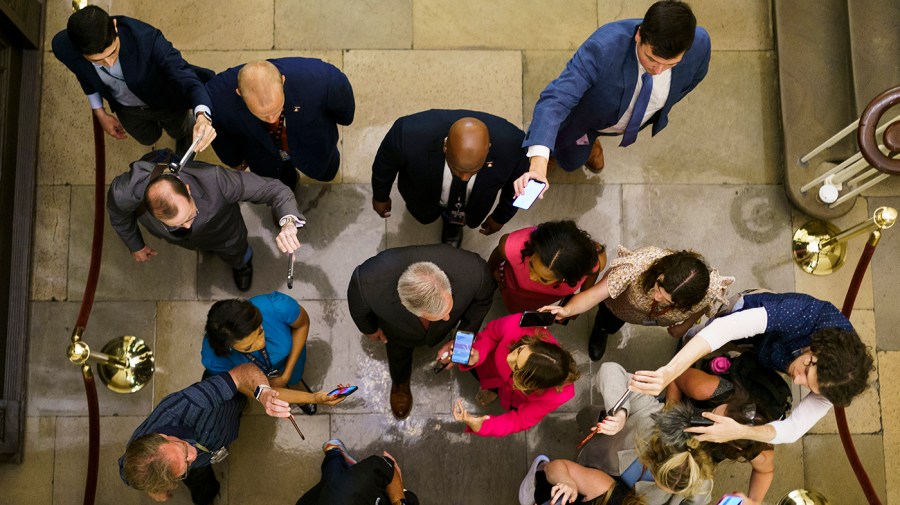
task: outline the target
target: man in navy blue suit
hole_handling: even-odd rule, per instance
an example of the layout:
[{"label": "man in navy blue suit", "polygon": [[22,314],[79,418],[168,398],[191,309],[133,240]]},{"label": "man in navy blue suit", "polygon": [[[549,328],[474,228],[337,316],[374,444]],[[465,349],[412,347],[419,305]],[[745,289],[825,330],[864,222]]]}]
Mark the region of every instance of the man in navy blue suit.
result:
[{"label": "man in navy blue suit", "polygon": [[[55,57],[75,74],[95,115],[106,133],[118,139],[127,139],[126,131],[143,145],[153,145],[165,130],[176,142],[176,151],[184,153],[190,143],[192,129],[194,140],[201,136],[197,151],[203,151],[217,135],[212,126],[211,101],[203,83],[214,75],[212,71],[189,65],[159,30],[141,21],[123,16],[110,16],[100,7],[88,6],[71,15],[66,28],[53,38],[52,47]],[[103,99],[108,102],[113,115],[104,110]]]},{"label": "man in navy blue suit", "polygon": [[[410,213],[421,223],[426,224],[443,217],[442,242],[457,247],[461,243],[463,224],[473,228],[480,227],[481,234],[488,235],[496,232],[516,214],[513,204],[513,182],[528,169],[523,143],[524,131],[502,118],[482,112],[467,110],[429,110],[398,118],[382,141],[372,166],[373,208],[382,217],[389,217],[392,205],[390,194],[394,180],[399,177],[398,188]],[[499,192],[501,197],[494,207]]]},{"label": "man in navy blue suit", "polygon": [[530,178],[547,182],[547,166],[552,152],[557,164],[566,171],[573,171],[585,164],[590,171],[599,172],[603,167],[603,153],[598,136],[622,136],[621,147],[626,147],[635,141],[639,129],[651,124],[654,136],[667,125],[669,113],[673,106],[695,88],[707,73],[711,50],[710,40],[706,30],[696,25],[696,20],[688,4],[675,0],[662,0],[653,4],[642,19],[623,20],[601,26],[582,44],[561,74],[544,89],[535,107],[531,125],[523,145],[528,148],[530,171],[516,181],[516,193],[520,195]]},{"label": "man in navy blue suit", "polygon": [[317,59],[292,57],[252,62],[225,70],[206,84],[217,113],[213,123],[220,134],[212,145],[216,153],[227,166],[246,168],[259,175],[279,179],[289,187],[295,188],[299,171],[316,180],[329,181],[335,177],[340,163],[340,154],[337,148],[338,136],[337,124],[348,125],[353,121],[355,106],[352,88],[346,76],[334,66]]}]

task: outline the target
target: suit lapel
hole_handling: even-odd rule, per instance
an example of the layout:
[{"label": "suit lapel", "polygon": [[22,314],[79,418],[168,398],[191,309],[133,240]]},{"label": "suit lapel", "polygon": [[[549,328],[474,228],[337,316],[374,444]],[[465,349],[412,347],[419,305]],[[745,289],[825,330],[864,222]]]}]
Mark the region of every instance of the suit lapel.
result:
[{"label": "suit lapel", "polygon": [[619,120],[624,114],[630,103],[633,96],[636,85],[638,70],[638,63],[635,50],[636,44],[633,36],[627,50],[622,68],[622,81],[624,86],[618,113],[614,122]]},{"label": "suit lapel", "polygon": [[238,119],[241,126],[245,133],[245,136],[253,138],[261,144],[265,149],[273,155],[280,158],[279,153],[274,144],[264,123],[250,112],[249,109],[240,96],[235,95],[237,101]]},{"label": "suit lapel", "polygon": [[427,166],[423,168],[428,180],[424,187],[427,188],[428,193],[426,197],[425,201],[430,202],[438,202],[441,196],[445,159],[443,152],[443,145],[444,137],[441,137],[433,142],[428,151],[426,161]]}]

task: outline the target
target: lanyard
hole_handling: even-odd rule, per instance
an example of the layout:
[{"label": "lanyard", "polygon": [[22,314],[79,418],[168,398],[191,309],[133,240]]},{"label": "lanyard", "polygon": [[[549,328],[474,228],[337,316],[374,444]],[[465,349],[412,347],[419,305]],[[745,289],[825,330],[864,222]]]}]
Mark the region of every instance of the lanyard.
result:
[{"label": "lanyard", "polygon": [[279,370],[273,369],[267,350],[264,348],[259,351],[262,357],[262,362],[251,353],[244,354],[252,363],[258,367],[269,377],[279,374]]}]

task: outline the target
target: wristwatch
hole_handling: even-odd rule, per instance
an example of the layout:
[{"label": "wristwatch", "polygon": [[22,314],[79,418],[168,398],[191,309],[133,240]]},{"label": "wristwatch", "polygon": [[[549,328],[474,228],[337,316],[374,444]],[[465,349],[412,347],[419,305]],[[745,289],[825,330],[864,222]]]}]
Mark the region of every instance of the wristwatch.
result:
[{"label": "wristwatch", "polygon": [[204,111],[199,111],[195,116],[195,118],[201,116],[201,115],[204,116],[211,124],[212,120],[211,116],[208,112]]},{"label": "wristwatch", "polygon": [[264,390],[267,390],[272,389],[269,385],[265,384],[261,384],[256,387],[256,388],[254,392],[254,396],[257,401],[260,401],[260,396]]}]

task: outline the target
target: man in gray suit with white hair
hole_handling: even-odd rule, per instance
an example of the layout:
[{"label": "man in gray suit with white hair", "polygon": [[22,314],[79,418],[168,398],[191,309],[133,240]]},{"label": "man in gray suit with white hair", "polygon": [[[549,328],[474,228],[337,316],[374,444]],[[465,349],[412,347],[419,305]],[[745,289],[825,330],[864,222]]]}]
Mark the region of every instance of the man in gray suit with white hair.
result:
[{"label": "man in gray suit with white hair", "polygon": [[359,330],[373,340],[385,343],[392,382],[390,401],[393,414],[398,419],[405,419],[413,408],[410,383],[414,347],[439,345],[458,325],[458,330],[477,332],[491,306],[495,284],[484,259],[474,253],[441,244],[388,249],[369,259],[355,269],[348,288],[348,302],[351,315]]}]

